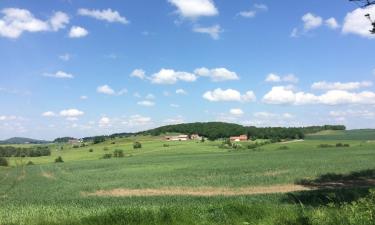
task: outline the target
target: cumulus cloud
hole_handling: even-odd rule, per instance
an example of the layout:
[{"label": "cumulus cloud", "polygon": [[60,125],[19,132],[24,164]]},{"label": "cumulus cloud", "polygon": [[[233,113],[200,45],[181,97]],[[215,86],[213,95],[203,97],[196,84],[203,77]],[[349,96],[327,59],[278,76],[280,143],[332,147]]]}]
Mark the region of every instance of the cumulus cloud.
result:
[{"label": "cumulus cloud", "polygon": [[198,75],[198,76],[209,77],[212,81],[217,82],[229,80],[238,80],[239,78],[239,77],[236,73],[229,70],[225,68],[218,68],[210,69],[203,67],[195,70],[194,73]]},{"label": "cumulus cloud", "polygon": [[69,22],[69,16],[62,12],[55,12],[50,19],[46,20],[37,19],[31,12],[25,9],[15,8],[6,8],[0,11],[4,16],[0,20],[0,36],[15,39],[21,36],[23,32],[32,32],[53,31],[57,31],[64,28]]},{"label": "cumulus cloud", "polygon": [[172,104],[174,103],[170,104],[170,107],[175,108],[179,108],[181,106],[177,104]]},{"label": "cumulus cloud", "polygon": [[102,85],[104,86],[100,86],[97,88],[97,92],[103,94],[110,95],[114,95],[115,93],[115,91],[108,85]]},{"label": "cumulus cloud", "polygon": [[87,36],[89,32],[84,28],[79,26],[74,26],[70,28],[69,37],[72,38],[79,38]]},{"label": "cumulus cloud", "polygon": [[318,16],[315,15],[311,13],[306,13],[302,18],[303,23],[304,21],[304,28],[306,31],[318,28],[319,27],[322,25],[323,21],[322,17]]},{"label": "cumulus cloud", "polygon": [[297,27],[293,29],[290,35],[290,37],[296,38],[302,35],[306,34],[310,31],[316,29],[320,27],[324,24],[331,29],[336,29],[340,26],[337,21],[334,17],[329,18],[325,20],[321,17],[309,12],[302,16],[301,21],[302,19],[303,24],[303,28],[299,29]]},{"label": "cumulus cloud", "polygon": [[187,95],[187,92],[183,89],[177,89],[176,92],[176,94],[181,95]]},{"label": "cumulus cloud", "polygon": [[50,111],[49,111],[42,113],[42,116],[45,117],[53,117],[57,116],[54,112]]},{"label": "cumulus cloud", "polygon": [[79,97],[81,98],[79,99],[83,100],[87,100],[88,98],[88,97],[84,95]]},{"label": "cumulus cloud", "polygon": [[280,75],[272,73],[271,73],[266,77],[265,81],[268,82],[283,82],[294,83],[298,83],[299,79],[293,74],[289,74],[281,77]]},{"label": "cumulus cloud", "polygon": [[84,115],[84,112],[77,109],[68,109],[60,111],[59,115],[65,117],[78,117]]},{"label": "cumulus cloud", "polygon": [[317,82],[313,83],[311,87],[312,89],[321,90],[354,90],[363,88],[370,87],[373,85],[372,82],[368,81],[358,82],[349,82],[345,83],[339,82],[332,82],[320,81],[322,82]]},{"label": "cumulus cloud", "polygon": [[144,79],[146,78],[146,75],[144,70],[140,69],[135,69],[135,71],[134,69],[130,75],[130,77],[135,77],[143,80]]},{"label": "cumulus cloud", "polygon": [[157,84],[174,84],[179,81],[192,82],[196,81],[197,78],[196,75],[192,74],[193,73],[175,71],[172,69],[162,69],[157,73],[153,74],[150,78],[151,82]]},{"label": "cumulus cloud", "polygon": [[93,10],[82,8],[78,10],[78,15],[91,17],[100,20],[104,20],[108,22],[112,23],[116,22],[124,24],[128,24],[129,22],[125,17],[121,16],[119,12],[111,9],[110,8],[103,10],[97,10],[93,9]]},{"label": "cumulus cloud", "polygon": [[193,32],[199,33],[206,34],[210,35],[214,40],[218,40],[220,37],[220,33],[224,32],[223,31],[223,29],[219,26],[221,25],[212,25],[214,26],[204,27],[196,26],[193,28]]},{"label": "cumulus cloud", "polygon": [[228,101],[247,102],[255,101],[256,99],[255,94],[251,91],[249,91],[244,94],[242,94],[238,91],[233,89],[229,89],[223,90],[219,88],[212,91],[208,91],[203,94],[203,98],[209,101],[213,102]]},{"label": "cumulus cloud", "polygon": [[139,105],[149,107],[155,106],[155,102],[147,100],[143,100],[145,101],[140,101],[136,103]]},{"label": "cumulus cloud", "polygon": [[71,79],[75,77],[72,74],[64,72],[65,71],[57,71],[56,73],[50,74],[52,73],[47,73],[43,74],[44,76],[49,77],[63,79]]},{"label": "cumulus cloud", "polygon": [[123,123],[130,125],[131,126],[143,126],[147,125],[152,124],[152,119],[149,117],[143,116],[136,114],[137,115],[133,115],[128,119],[129,120]]},{"label": "cumulus cloud", "polygon": [[246,18],[254,18],[257,14],[258,12],[263,11],[268,11],[268,6],[264,4],[254,4],[254,9],[250,10],[244,11],[239,12],[238,15],[243,17]]},{"label": "cumulus cloud", "polygon": [[169,125],[177,124],[181,124],[185,122],[184,118],[182,116],[178,116],[174,118],[169,118],[164,120],[163,123]]},{"label": "cumulus cloud", "polygon": [[339,28],[339,25],[336,19],[332,17],[326,20],[325,21],[326,26],[327,26],[332,29],[336,29]]},{"label": "cumulus cloud", "polygon": [[57,31],[66,27],[67,24],[69,24],[70,19],[68,15],[62,12],[56,12],[51,18],[49,22],[50,22],[50,26],[53,31]]},{"label": "cumulus cloud", "polygon": [[60,59],[64,61],[69,61],[71,59],[71,55],[67,53],[64,54],[59,56]]},{"label": "cumulus cloud", "polygon": [[234,116],[242,116],[244,113],[242,109],[236,108],[232,108],[234,109],[230,109],[230,114]]},{"label": "cumulus cloud", "polygon": [[195,19],[204,16],[213,16],[218,15],[219,12],[215,6],[214,2],[211,0],[168,0],[168,2],[175,6],[177,8],[177,12],[180,16],[184,18]]},{"label": "cumulus cloud", "polygon": [[330,111],[329,114],[331,117],[340,118],[353,117],[357,118],[374,119],[375,117],[375,112],[368,110],[359,110],[347,109],[349,110],[339,111]]},{"label": "cumulus cloud", "polygon": [[375,15],[375,5],[374,5],[364,8],[359,8],[347,14],[344,20],[342,28],[342,32],[345,34],[353,34],[368,38],[375,38],[375,35],[374,35],[369,32],[372,28],[372,26],[370,22],[364,15],[368,14],[373,15]]},{"label": "cumulus cloud", "polygon": [[99,127],[106,127],[110,126],[110,122],[111,122],[110,118],[109,118],[105,116],[104,116],[102,117],[101,117],[98,123]]},{"label": "cumulus cloud", "polygon": [[332,105],[355,104],[375,104],[375,93],[373,92],[365,91],[357,93],[353,92],[349,92],[344,90],[330,90],[325,93],[321,95],[315,95],[310,93],[300,92],[295,92],[287,87],[281,86],[276,86],[271,89],[263,98],[263,102],[269,104],[283,104],[296,105],[317,104]]}]

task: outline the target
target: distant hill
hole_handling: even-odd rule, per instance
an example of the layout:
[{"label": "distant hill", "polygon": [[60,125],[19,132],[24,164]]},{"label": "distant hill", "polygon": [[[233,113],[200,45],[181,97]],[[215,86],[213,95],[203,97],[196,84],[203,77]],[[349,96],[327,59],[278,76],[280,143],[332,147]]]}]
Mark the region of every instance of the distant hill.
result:
[{"label": "distant hill", "polygon": [[0,141],[0,144],[42,144],[49,143],[48,141],[32,139],[31,138],[17,137],[12,137],[14,138],[5,139],[7,140]]},{"label": "distant hill", "polygon": [[314,134],[310,134],[306,136],[307,141],[308,140],[363,140],[374,141],[375,139],[375,129],[359,129],[355,130],[348,130],[324,131],[318,132]]}]

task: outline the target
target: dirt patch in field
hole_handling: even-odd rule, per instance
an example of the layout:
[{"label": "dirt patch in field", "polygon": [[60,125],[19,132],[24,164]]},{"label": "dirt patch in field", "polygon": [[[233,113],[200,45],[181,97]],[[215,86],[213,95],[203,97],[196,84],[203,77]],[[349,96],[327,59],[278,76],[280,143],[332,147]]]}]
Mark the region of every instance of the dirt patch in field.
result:
[{"label": "dirt patch in field", "polygon": [[281,170],[277,171],[268,171],[262,174],[262,176],[276,176],[288,173],[290,171],[286,170]]},{"label": "dirt patch in field", "polygon": [[288,184],[286,185],[264,186],[252,187],[236,188],[238,189],[231,188],[209,187],[201,187],[197,188],[187,187],[165,188],[157,189],[123,189],[103,190],[99,190],[95,192],[91,193],[80,193],[84,196],[117,197],[144,196],[227,196],[250,195],[264,194],[277,193],[284,193],[300,191],[306,191],[314,189],[300,185]]},{"label": "dirt patch in field", "polygon": [[53,173],[46,172],[42,172],[41,175],[42,176],[48,179],[55,179],[55,177]]},{"label": "dirt patch in field", "polygon": [[299,142],[303,142],[305,140],[301,139],[296,140],[286,141],[278,143],[279,144],[286,144]]}]

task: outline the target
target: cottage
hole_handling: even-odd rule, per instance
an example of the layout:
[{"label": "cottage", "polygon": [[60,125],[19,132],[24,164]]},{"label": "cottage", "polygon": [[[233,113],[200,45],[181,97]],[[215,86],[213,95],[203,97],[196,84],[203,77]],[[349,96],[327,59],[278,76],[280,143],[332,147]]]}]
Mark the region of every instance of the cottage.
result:
[{"label": "cottage", "polygon": [[241,136],[236,136],[230,137],[230,141],[237,142],[246,141],[248,140],[248,136],[246,135],[239,135]]},{"label": "cottage", "polygon": [[202,136],[201,138],[198,134],[193,134],[189,137],[193,140],[202,140]]}]

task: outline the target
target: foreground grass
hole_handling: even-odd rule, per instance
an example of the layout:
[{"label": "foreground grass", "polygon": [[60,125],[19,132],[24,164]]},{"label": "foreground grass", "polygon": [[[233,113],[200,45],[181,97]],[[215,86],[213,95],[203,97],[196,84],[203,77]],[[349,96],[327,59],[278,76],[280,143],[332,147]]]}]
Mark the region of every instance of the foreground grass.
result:
[{"label": "foreground grass", "polygon": [[[163,147],[164,143],[156,139],[144,138],[142,142],[143,148],[139,150],[132,150],[133,139],[122,139],[77,149],[65,145],[63,151],[54,151],[51,157],[29,158],[23,161],[32,160],[36,165],[24,167],[0,168],[0,224],[36,224],[155,224],[369,224],[369,218],[374,219],[372,209],[374,196],[369,194],[369,188],[304,192],[289,194],[272,194],[252,196],[233,196],[195,197],[191,196],[105,197],[86,196],[81,193],[120,188],[136,189],[185,187],[190,188],[208,187],[231,188],[293,184],[301,180],[319,180],[320,176],[333,173],[340,174],[347,174],[351,172],[369,170],[368,178],[375,179],[374,174],[375,144],[362,141],[342,141],[349,144],[351,148],[318,148],[318,144],[335,144],[337,141],[308,141],[284,144],[275,144],[267,145],[255,150],[228,151],[217,147],[219,142],[198,143],[194,142],[171,142],[169,147]],[[118,159],[98,159],[104,154],[115,149],[124,149],[126,157]],[[66,163],[59,164],[51,163],[60,154]],[[15,165],[17,161],[13,160],[11,165]],[[91,147],[94,152],[88,152]],[[359,199],[367,196],[366,200]]]}]

